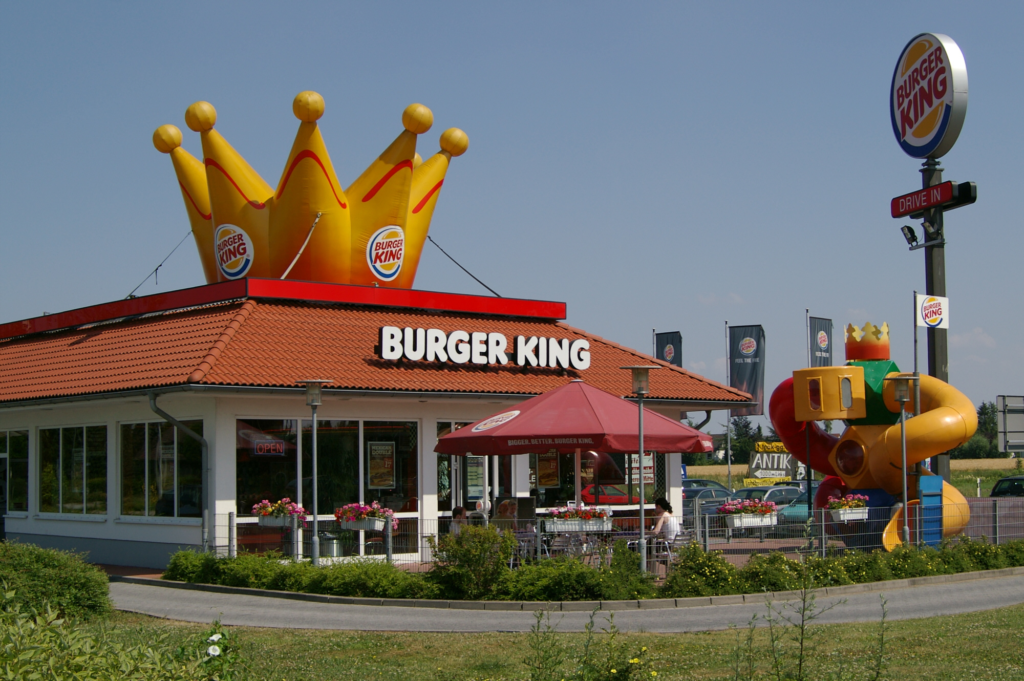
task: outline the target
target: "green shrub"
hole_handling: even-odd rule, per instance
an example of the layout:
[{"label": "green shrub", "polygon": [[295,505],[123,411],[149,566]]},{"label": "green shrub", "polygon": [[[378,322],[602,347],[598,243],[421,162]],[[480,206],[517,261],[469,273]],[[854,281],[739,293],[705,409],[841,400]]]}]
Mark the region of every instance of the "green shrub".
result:
[{"label": "green shrub", "polygon": [[800,588],[801,584],[802,567],[800,563],[789,559],[781,552],[772,552],[768,554],[753,554],[744,567],[739,570],[739,575],[745,592],[750,593],[786,591],[791,591]]},{"label": "green shrub", "polygon": [[219,583],[220,576],[219,571],[220,564],[215,554],[211,553],[202,553],[191,550],[181,550],[172,555],[168,565],[161,579],[194,583]]},{"label": "green shrub", "polygon": [[25,607],[15,592],[6,590],[0,595],[0,637],[3,641],[3,679],[77,679],[81,681],[105,681],[111,679],[145,679],[149,681],[195,681],[213,679],[228,681],[238,678],[236,674],[240,661],[229,634],[217,624],[186,646],[174,647],[168,642],[169,634],[163,634],[153,641],[132,644],[118,640],[111,631],[104,629],[95,634],[62,618],[48,605],[41,611]]},{"label": "green shrub", "polygon": [[1024,540],[1014,540],[1000,545],[1007,562],[1007,567],[1024,567]]},{"label": "green shrub", "polygon": [[0,580],[7,584],[7,589],[17,593],[16,599],[27,608],[43,612],[46,603],[63,617],[74,619],[88,619],[95,616],[105,616],[113,610],[108,593],[108,578],[102,570],[85,562],[84,554],[45,548],[13,541],[2,541],[0,545]]},{"label": "green shrub", "polygon": [[941,558],[951,573],[984,570],[999,569],[1010,566],[1005,548],[991,544],[986,540],[977,541],[964,537],[956,540],[944,542],[941,551]]},{"label": "green shrub", "polygon": [[458,535],[448,534],[438,538],[428,537],[428,542],[435,556],[434,565],[427,575],[430,582],[437,586],[439,593],[445,598],[470,600],[489,597],[510,569],[509,564],[517,544],[514,534],[500,532],[493,526],[484,527],[469,526],[462,528]]},{"label": "green shrub", "polygon": [[842,561],[834,558],[821,558],[810,556],[804,561],[812,583],[815,587],[824,587],[849,585],[854,583],[846,571]]},{"label": "green shrub", "polygon": [[741,582],[736,567],[726,561],[719,551],[705,552],[699,544],[693,543],[677,550],[677,559],[660,591],[662,597],[681,598],[688,597],[722,595],[740,593]]},{"label": "green shrub", "polygon": [[560,557],[531,564],[522,565],[519,569],[506,573],[495,590],[494,595],[503,599],[518,601],[546,601],[601,600],[603,596],[601,581],[601,572],[585,565],[577,559]]},{"label": "green shrub", "polygon": [[921,549],[911,547],[897,546],[887,557],[887,563],[893,579],[902,579],[938,575],[947,573],[946,567],[938,551],[929,547]]},{"label": "green shrub", "polygon": [[226,586],[245,587],[263,589],[274,588],[270,586],[279,582],[282,573],[289,564],[276,552],[269,552],[265,554],[240,553],[236,558],[219,558],[219,583]]},{"label": "green shrub", "polygon": [[629,550],[626,541],[620,539],[614,543],[610,565],[606,568],[602,568],[601,580],[602,590],[602,600],[627,600],[649,598],[656,595],[653,575],[641,571],[641,558],[639,553]]},{"label": "green shrub", "polygon": [[865,583],[889,580],[893,577],[886,558],[887,554],[881,551],[864,552],[853,550],[840,557],[835,559],[854,583]]},{"label": "green shrub", "polygon": [[315,573],[309,591],[339,596],[381,598],[423,598],[428,599],[437,597],[437,589],[434,584],[428,582],[422,574],[408,572],[384,561],[369,559],[364,559],[335,565],[321,569],[309,568]]}]

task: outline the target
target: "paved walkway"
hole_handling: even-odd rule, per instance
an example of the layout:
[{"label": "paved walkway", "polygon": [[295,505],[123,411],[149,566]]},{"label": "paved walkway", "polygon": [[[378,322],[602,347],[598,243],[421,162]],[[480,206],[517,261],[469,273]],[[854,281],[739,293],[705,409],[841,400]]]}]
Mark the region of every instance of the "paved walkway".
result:
[{"label": "paved walkway", "polygon": [[[528,631],[535,620],[533,612],[512,612],[334,604],[235,594],[213,593],[113,581],[109,589],[117,609],[177,620],[207,623],[219,618],[225,625],[307,629],[444,632]],[[1024,574],[900,588],[880,592],[818,597],[820,606],[846,600],[817,621],[824,623],[877,621],[881,613],[880,593],[887,597],[889,619],[910,619],[994,609],[1024,602]],[[615,610],[615,623],[622,631],[679,632],[717,630],[746,625],[753,614],[763,615],[766,611],[764,603],[662,609]],[[585,612],[552,612],[550,622],[561,631],[582,631],[590,615]],[[600,612],[596,619],[602,623],[606,613]]]}]

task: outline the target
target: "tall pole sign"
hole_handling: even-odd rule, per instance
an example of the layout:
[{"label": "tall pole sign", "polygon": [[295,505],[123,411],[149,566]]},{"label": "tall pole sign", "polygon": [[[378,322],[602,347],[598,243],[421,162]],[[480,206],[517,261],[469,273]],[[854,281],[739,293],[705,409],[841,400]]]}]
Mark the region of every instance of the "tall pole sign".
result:
[{"label": "tall pole sign", "polygon": [[[923,244],[912,227],[905,225],[902,229],[911,250],[925,249],[926,293],[930,296],[946,297],[943,215],[945,211],[974,202],[977,196],[975,183],[944,183],[939,159],[953,147],[959,135],[966,115],[968,96],[968,81],[966,64],[961,50],[950,37],[940,34],[923,33],[912,38],[903,49],[895,66],[891,85],[890,114],[894,134],[902,150],[912,158],[925,159],[922,165],[922,189],[892,199],[891,216],[922,219]],[[948,382],[948,358],[947,329],[936,326],[927,328],[929,375]],[[949,456],[943,453],[933,459],[932,469],[949,482]]]}]

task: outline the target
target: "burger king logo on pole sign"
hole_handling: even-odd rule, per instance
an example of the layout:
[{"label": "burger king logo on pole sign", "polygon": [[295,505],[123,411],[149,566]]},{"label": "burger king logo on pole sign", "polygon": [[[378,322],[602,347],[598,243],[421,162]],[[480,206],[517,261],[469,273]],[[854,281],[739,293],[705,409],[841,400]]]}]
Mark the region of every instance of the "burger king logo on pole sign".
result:
[{"label": "burger king logo on pole sign", "polygon": [[756,340],[750,337],[744,337],[739,344],[739,349],[742,355],[747,356],[753,355],[757,349],[757,344]]},{"label": "burger king logo on pole sign", "polygon": [[222,275],[229,280],[237,279],[245,276],[251,267],[253,260],[254,250],[252,242],[246,232],[239,227],[229,224],[223,224],[218,227],[215,234],[215,244],[217,264]]},{"label": "burger king logo on pole sign", "polygon": [[675,355],[675,350],[673,344],[667,344],[664,349],[663,353],[665,361],[671,362]]},{"label": "burger king logo on pole sign", "polygon": [[918,295],[917,299],[918,315],[918,321],[917,325],[929,328],[938,328],[949,329],[949,320],[948,299],[943,297],[923,295]]},{"label": "burger king logo on pole sign", "polygon": [[368,241],[366,255],[367,262],[375,277],[383,281],[393,281],[399,274],[403,264],[405,240],[404,233],[401,227],[394,225],[390,225],[377,230]]},{"label": "burger king logo on pole sign", "polygon": [[824,351],[828,349],[829,341],[828,334],[824,331],[819,331],[817,335],[817,343],[820,349]]},{"label": "burger king logo on pole sign", "polygon": [[905,153],[914,158],[939,158],[948,152],[957,140],[965,118],[968,96],[968,82],[966,64],[961,50],[949,36],[926,33],[914,37],[903,50],[897,62],[892,79],[890,101],[891,122],[896,139]]}]

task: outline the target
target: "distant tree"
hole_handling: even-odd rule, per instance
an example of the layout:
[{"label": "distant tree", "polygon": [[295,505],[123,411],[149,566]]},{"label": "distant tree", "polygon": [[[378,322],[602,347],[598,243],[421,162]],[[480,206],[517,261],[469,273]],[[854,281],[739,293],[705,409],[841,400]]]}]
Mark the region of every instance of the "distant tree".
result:
[{"label": "distant tree", "polygon": [[732,444],[732,459],[734,463],[749,463],[751,453],[757,440],[762,439],[761,428],[759,424],[756,429],[746,416],[738,416],[733,418],[731,422]]},{"label": "distant tree", "polygon": [[994,402],[983,402],[977,409],[978,427],[974,436],[967,442],[949,452],[951,459],[967,459],[1000,458],[1005,455],[998,451],[997,438],[997,410]]},{"label": "distant tree", "polygon": [[997,408],[995,402],[985,402],[983,401],[977,410],[978,425],[977,432],[994,444],[998,435]]},{"label": "distant tree", "polygon": [[780,442],[781,440],[776,431],[772,426],[768,426],[768,431],[766,435],[764,435],[764,440],[768,442]]}]

